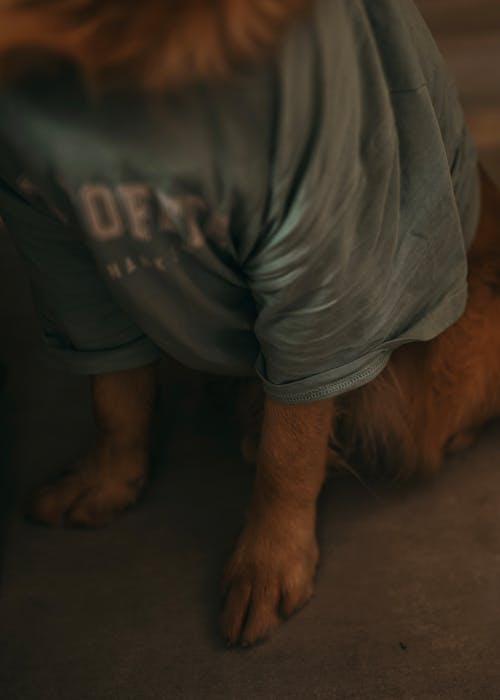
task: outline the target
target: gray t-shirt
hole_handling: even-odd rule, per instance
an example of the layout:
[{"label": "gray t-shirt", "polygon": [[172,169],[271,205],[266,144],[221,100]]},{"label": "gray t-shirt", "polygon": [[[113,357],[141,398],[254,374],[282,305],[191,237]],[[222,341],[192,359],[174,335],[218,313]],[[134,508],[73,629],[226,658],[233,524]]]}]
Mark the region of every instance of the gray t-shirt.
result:
[{"label": "gray t-shirt", "polygon": [[198,369],[236,375],[260,374],[268,395],[287,402],[310,401],[339,394],[368,382],[383,369],[392,350],[405,342],[434,338],[462,314],[466,298],[466,252],[478,220],[477,160],[452,83],[423,21],[410,0],[316,0],[310,16],[288,32],[276,58],[224,84],[201,84],[152,102],[139,94],[90,96],[71,73],[32,80],[0,94],[0,213],[27,264],[48,347],[61,365],[81,373],[99,373],[142,365],[154,359],[161,350]]}]

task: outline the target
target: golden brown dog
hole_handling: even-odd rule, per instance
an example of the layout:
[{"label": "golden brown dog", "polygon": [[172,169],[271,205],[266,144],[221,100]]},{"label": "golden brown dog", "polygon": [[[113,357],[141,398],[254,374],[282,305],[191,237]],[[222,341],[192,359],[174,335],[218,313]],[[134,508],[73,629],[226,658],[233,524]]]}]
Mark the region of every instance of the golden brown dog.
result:
[{"label": "golden brown dog", "polygon": [[[255,486],[244,528],[223,576],[226,594],[222,626],[227,641],[246,645],[266,636],[279,620],[297,610],[311,597],[318,554],[315,533],[316,501],[325,477],[329,438],[332,434],[340,459],[375,472],[385,469],[398,476],[409,476],[418,470],[434,473],[447,453],[468,445],[482,424],[500,412],[500,193],[482,171],[482,216],[469,256],[469,299],[465,313],[451,328],[430,342],[407,344],[395,351],[386,369],[371,384],[336,399],[295,405],[265,399],[262,420],[256,427],[257,450]],[[306,0],[143,0],[139,15],[132,0],[10,0],[0,0],[0,45],[3,79],[12,79],[42,52],[61,53],[78,62],[94,90],[126,79],[154,91],[198,79],[209,79],[258,60],[278,44],[285,28],[308,8]],[[116,513],[135,501],[146,478],[156,369],[152,366],[97,376],[92,381],[98,435],[97,444],[70,474],[39,491],[33,506],[33,515],[45,524],[97,526],[109,522]]]}]

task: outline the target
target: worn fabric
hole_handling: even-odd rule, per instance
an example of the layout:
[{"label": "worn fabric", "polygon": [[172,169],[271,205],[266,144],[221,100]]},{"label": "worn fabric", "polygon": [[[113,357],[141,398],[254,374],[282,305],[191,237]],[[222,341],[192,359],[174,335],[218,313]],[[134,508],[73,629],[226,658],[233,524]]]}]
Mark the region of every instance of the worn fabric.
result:
[{"label": "worn fabric", "polygon": [[466,301],[466,251],[477,225],[479,199],[475,149],[467,132],[455,89],[422,18],[409,0],[317,0],[309,17],[290,30],[274,59],[223,84],[201,84],[152,102],[140,94],[89,96],[72,71],[41,77],[0,93],[0,213],[27,265],[48,349],[60,365],[77,372],[97,373],[143,365],[163,351],[196,369],[236,375],[260,374],[268,395],[286,402],[310,401],[339,394],[368,382],[383,369],[393,349],[406,342],[433,338],[460,317]]}]

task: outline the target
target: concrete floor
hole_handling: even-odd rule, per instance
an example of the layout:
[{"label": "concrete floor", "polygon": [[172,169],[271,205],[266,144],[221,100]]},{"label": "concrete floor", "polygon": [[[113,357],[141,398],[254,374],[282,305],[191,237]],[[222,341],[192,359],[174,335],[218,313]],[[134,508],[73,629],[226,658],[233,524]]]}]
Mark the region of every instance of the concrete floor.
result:
[{"label": "concrete floor", "polygon": [[[8,385],[0,401],[0,437],[4,502],[7,514],[4,549],[0,633],[0,697],[10,700],[110,700],[230,699],[447,700],[500,700],[500,433],[498,424],[490,426],[477,446],[449,464],[436,482],[397,490],[367,489],[352,479],[330,480],[320,502],[319,536],[323,553],[314,601],[264,645],[246,652],[224,650],[217,628],[219,571],[239,529],[252,478],[251,470],[241,463],[228,416],[206,406],[194,418],[178,414],[180,383],[162,401],[152,484],[141,503],[109,528],[99,532],[50,531],[28,523],[22,518],[22,505],[30,488],[76,456],[92,434],[86,381],[46,370],[42,362],[26,281],[8,241],[0,239],[1,319],[8,332],[1,342],[0,357],[9,367]],[[458,35],[466,36],[468,11],[488,3],[471,0],[453,0],[462,13],[462,25],[454,14],[454,38],[447,35],[442,13],[452,0],[422,1],[459,78],[471,124],[476,114],[495,111],[500,102],[500,79],[479,90],[453,48]],[[500,143],[477,132],[490,171],[500,183]],[[478,19],[468,46],[481,46],[481,24]],[[500,41],[493,55],[500,66]]]}]

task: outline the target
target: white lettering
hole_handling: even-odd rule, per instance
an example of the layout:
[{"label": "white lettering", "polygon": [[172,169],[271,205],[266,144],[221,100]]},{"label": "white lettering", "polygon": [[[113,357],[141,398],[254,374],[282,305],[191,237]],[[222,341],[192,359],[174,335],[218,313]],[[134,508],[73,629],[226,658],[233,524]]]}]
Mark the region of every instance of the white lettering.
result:
[{"label": "white lettering", "polygon": [[176,219],[178,222],[181,212],[177,202],[166,195],[162,192],[158,191],[157,194],[158,202],[160,206],[159,229],[160,231],[171,232],[176,232],[178,228],[176,224]]},{"label": "white lettering", "polygon": [[92,236],[98,241],[105,242],[120,238],[123,234],[123,225],[115,198],[110,188],[104,185],[96,184],[90,184],[82,187],[80,191],[80,197],[82,204],[85,217]]},{"label": "white lettering", "polygon": [[192,250],[196,250],[201,248],[205,245],[205,241],[198,223],[194,218],[190,218],[187,222],[188,241],[187,242],[188,249]]},{"label": "white lettering", "polygon": [[215,214],[211,219],[208,230],[208,234],[221,249],[227,246],[229,242],[229,220],[227,215],[223,214]]},{"label": "white lettering", "polygon": [[108,274],[111,279],[115,280],[120,279],[122,278],[122,274],[119,266],[118,263],[112,263],[107,265],[106,269]]},{"label": "white lettering", "polygon": [[166,269],[164,260],[162,257],[158,257],[153,260],[154,267],[158,270],[162,272],[166,272]]},{"label": "white lettering", "polygon": [[125,267],[127,274],[131,274],[135,272],[137,269],[137,267],[133,259],[129,257],[126,257],[124,263],[125,261]]},{"label": "white lettering", "polygon": [[196,250],[202,248],[205,244],[205,240],[199,224],[199,215],[206,212],[207,206],[201,198],[195,195],[186,195],[180,198],[179,204],[182,209],[186,221],[187,241],[187,246],[188,250]]},{"label": "white lettering", "polygon": [[149,203],[150,191],[147,185],[139,183],[131,183],[121,185],[117,188],[121,197],[130,222],[132,236],[138,240],[143,241],[152,241],[152,236],[150,226],[150,220]]}]

